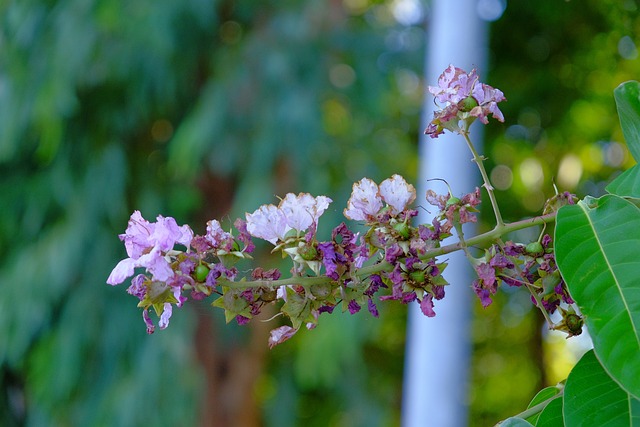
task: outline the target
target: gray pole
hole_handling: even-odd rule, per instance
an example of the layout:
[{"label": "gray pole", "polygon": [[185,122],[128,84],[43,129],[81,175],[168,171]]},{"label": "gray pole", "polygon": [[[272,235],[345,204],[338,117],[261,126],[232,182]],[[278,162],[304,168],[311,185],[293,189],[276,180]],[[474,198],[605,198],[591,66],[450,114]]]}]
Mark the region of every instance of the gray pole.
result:
[{"label": "gray pole", "polygon": [[[474,273],[462,253],[447,255],[449,265],[444,275],[450,284],[442,301],[435,301],[436,318],[426,318],[415,303],[411,305],[408,325],[403,395],[402,427],[436,426],[441,427],[458,427],[466,425],[468,420],[468,393],[470,354],[471,301],[474,294],[470,287]],[[477,67],[481,80],[485,76],[487,24],[477,13],[484,0],[433,0],[428,24],[425,84],[436,85],[438,77],[450,63],[468,72]],[[438,181],[426,182],[431,178],[445,179],[449,184],[455,196],[470,192],[480,184],[478,172],[462,137],[447,132],[435,140],[423,135],[420,142],[421,166],[418,189],[418,199],[426,209],[433,210],[425,201],[424,195],[428,187],[439,193],[447,193],[446,185]],[[431,120],[435,106],[431,95],[427,93],[423,110],[423,128]],[[474,124],[471,134],[474,144],[480,150],[482,128]],[[422,211],[419,223],[431,222],[432,216]],[[465,234],[470,235],[474,230],[465,228]]]}]

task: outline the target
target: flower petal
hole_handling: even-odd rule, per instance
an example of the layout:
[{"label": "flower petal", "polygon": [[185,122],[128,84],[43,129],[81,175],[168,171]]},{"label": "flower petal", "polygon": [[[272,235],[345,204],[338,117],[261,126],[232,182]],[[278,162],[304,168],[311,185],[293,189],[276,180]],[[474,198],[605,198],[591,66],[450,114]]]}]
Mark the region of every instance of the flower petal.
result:
[{"label": "flower petal", "polygon": [[395,174],[392,177],[387,179],[380,184],[380,194],[385,202],[393,208],[395,214],[403,211],[416,199],[416,191],[413,185],[407,183],[402,176]]}]

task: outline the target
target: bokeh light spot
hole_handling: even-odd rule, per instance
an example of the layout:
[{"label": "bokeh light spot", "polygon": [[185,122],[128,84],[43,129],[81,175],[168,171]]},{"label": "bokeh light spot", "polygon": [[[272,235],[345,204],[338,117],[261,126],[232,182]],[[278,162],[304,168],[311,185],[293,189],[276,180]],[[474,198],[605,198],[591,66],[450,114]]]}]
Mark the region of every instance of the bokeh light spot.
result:
[{"label": "bokeh light spot", "polygon": [[476,10],[480,18],[484,20],[489,22],[494,21],[500,18],[504,12],[506,8],[506,0],[479,0],[476,6]]},{"label": "bokeh light spot", "polygon": [[586,171],[591,172],[598,172],[602,168],[603,162],[603,156],[602,149],[596,144],[590,144],[585,146],[584,146],[580,153],[580,159],[583,166]]},{"label": "bokeh light spot", "polygon": [[420,0],[394,0],[391,7],[392,13],[397,22],[405,26],[415,25],[421,22],[424,16],[424,10]]},{"label": "bokeh light spot", "polygon": [[618,51],[620,55],[625,59],[630,60],[636,59],[638,56],[638,51],[636,45],[631,37],[625,36],[619,40],[618,45]]},{"label": "bokeh light spot", "polygon": [[167,119],[161,119],[156,121],[152,124],[151,131],[151,135],[154,141],[162,143],[166,142],[172,137],[173,133],[173,125]]},{"label": "bokeh light spot", "polygon": [[559,165],[557,179],[558,179],[558,183],[562,189],[572,189],[576,187],[579,182],[583,172],[582,162],[579,157],[574,154],[567,154],[562,159]]},{"label": "bokeh light spot", "polygon": [[513,182],[513,174],[511,170],[508,166],[504,165],[496,165],[492,170],[490,176],[491,181],[494,187],[499,190],[506,190],[510,188]]},{"label": "bokeh light spot", "polygon": [[332,84],[338,88],[345,88],[351,86],[354,82],[356,78],[356,74],[352,67],[346,64],[336,64],[330,68],[329,74],[329,78]]},{"label": "bokeh light spot", "polygon": [[242,36],[242,29],[239,23],[235,21],[225,21],[221,26],[219,31],[221,39],[224,43],[231,44],[236,44],[241,40]]},{"label": "bokeh light spot", "polygon": [[607,165],[616,168],[621,167],[624,163],[626,159],[627,155],[627,151],[623,145],[617,142],[612,142],[607,144],[603,149],[604,156],[605,160],[604,160]]},{"label": "bokeh light spot", "polygon": [[522,182],[528,189],[536,189],[540,187],[542,183],[544,178],[544,174],[543,169],[539,161],[535,158],[527,158],[520,164],[519,171]]},{"label": "bokeh light spot", "polygon": [[530,212],[539,212],[543,207],[546,200],[544,193],[540,190],[534,190],[522,194],[521,201],[522,205]]}]

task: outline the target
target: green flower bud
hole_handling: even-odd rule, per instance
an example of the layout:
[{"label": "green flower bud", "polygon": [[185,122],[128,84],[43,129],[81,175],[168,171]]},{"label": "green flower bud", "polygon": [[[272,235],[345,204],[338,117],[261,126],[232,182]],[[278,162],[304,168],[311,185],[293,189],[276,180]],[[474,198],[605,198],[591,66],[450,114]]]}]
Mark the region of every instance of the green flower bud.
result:
[{"label": "green flower bud", "polygon": [[264,301],[265,302],[271,302],[276,300],[277,296],[277,292],[275,289],[271,289],[261,288],[260,293],[260,300]]},{"label": "green flower bud", "polygon": [[425,282],[425,276],[426,278],[425,271],[423,270],[416,270],[418,271],[413,271],[409,273],[409,275],[410,279],[416,283],[421,284]]},{"label": "green flower bud", "polygon": [[207,266],[203,264],[199,264],[195,269],[194,275],[197,282],[204,282],[209,274],[210,270]]},{"label": "green flower bud", "polygon": [[582,317],[577,314],[573,313],[567,313],[564,321],[567,328],[572,336],[579,335],[582,333],[583,320]]},{"label": "green flower bud", "polygon": [[408,224],[404,222],[396,223],[393,227],[394,229],[402,239],[409,239],[410,235],[410,229]]},{"label": "green flower bud", "polygon": [[298,248],[298,254],[306,261],[311,261],[317,259],[318,254],[316,249],[313,245],[304,245]]},{"label": "green flower bud", "polygon": [[527,254],[531,256],[536,257],[540,256],[545,253],[544,252],[544,248],[542,247],[541,243],[536,241],[537,242],[532,242],[527,245],[525,249]]},{"label": "green flower bud", "polygon": [[469,96],[464,99],[458,104],[461,111],[466,112],[468,112],[479,105],[476,99],[471,96]]}]

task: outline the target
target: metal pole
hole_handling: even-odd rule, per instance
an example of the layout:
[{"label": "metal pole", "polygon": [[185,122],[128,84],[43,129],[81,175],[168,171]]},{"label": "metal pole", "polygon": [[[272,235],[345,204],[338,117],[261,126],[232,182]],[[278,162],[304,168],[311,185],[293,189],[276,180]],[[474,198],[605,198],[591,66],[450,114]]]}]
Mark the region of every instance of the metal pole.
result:
[{"label": "metal pole", "polygon": [[[468,423],[468,390],[471,347],[470,340],[472,291],[470,287],[474,273],[462,253],[447,255],[449,265],[444,275],[451,285],[446,287],[446,297],[435,304],[436,318],[426,318],[415,304],[411,306],[408,325],[403,398],[402,427],[461,427]],[[428,24],[425,84],[435,85],[440,74],[450,63],[469,71],[476,66],[482,78],[486,59],[486,22],[479,17],[477,11],[478,0],[433,0]],[[418,192],[424,207],[430,209],[423,197],[428,187],[439,193],[446,193],[446,186],[439,181],[426,182],[430,178],[441,178],[448,182],[455,196],[472,191],[479,184],[479,177],[465,143],[460,136],[447,133],[434,140],[424,135],[420,142],[421,163]],[[431,120],[435,106],[432,97],[427,93],[423,110],[423,127]],[[474,143],[479,149],[481,128],[474,125],[472,132]],[[430,214],[423,212],[419,222],[431,222]],[[468,235],[474,232],[472,227],[464,230]]]}]

